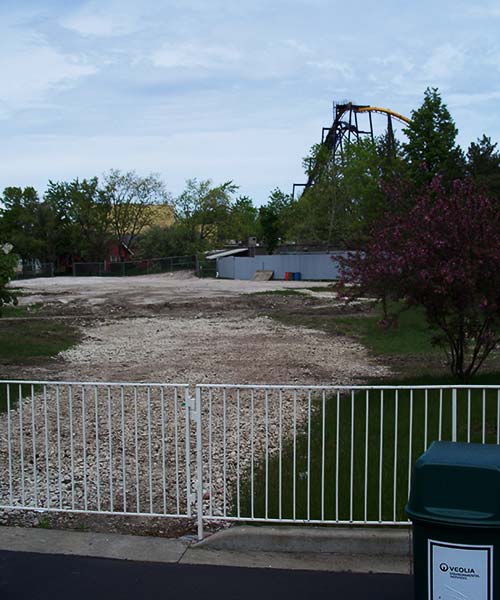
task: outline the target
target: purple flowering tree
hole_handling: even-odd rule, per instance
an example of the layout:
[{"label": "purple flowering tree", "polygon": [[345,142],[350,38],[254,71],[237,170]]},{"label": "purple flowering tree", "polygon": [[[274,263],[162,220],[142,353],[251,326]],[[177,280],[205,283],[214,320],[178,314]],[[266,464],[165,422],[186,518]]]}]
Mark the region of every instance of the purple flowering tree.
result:
[{"label": "purple flowering tree", "polygon": [[[475,374],[500,340],[500,213],[498,202],[489,198],[475,189],[471,181],[455,181],[450,191],[444,188],[439,178],[435,178],[421,193],[412,208],[402,214],[388,216],[375,227],[364,252],[350,255],[341,266],[341,281],[349,297],[371,294],[385,302],[390,298],[423,307],[428,321],[438,332],[433,342],[447,351],[452,374],[465,381]],[[389,198],[398,191],[387,190]],[[392,198],[393,204],[399,204],[398,198]]]}]

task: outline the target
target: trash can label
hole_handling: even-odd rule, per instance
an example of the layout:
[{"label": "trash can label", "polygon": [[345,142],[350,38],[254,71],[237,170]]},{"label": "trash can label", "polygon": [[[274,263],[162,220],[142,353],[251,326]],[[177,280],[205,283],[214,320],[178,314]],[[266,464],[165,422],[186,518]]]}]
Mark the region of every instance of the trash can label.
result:
[{"label": "trash can label", "polygon": [[428,539],[428,594],[429,600],[493,600],[493,546],[456,544]]}]

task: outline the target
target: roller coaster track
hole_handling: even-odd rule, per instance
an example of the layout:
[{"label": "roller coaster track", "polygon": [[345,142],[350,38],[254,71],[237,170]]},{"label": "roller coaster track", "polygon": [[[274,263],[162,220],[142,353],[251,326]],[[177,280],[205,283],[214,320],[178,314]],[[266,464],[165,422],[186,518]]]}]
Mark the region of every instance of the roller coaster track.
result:
[{"label": "roller coaster track", "polygon": [[[349,102],[334,104],[334,119],[331,127],[323,127],[322,132],[321,147],[327,149],[333,158],[339,153],[342,154],[344,144],[352,139],[358,139],[362,135],[370,135],[374,141],[374,134],[372,114],[379,114],[387,116],[387,132],[390,140],[394,141],[393,119],[405,125],[409,125],[411,121],[406,117],[394,111],[382,107],[367,105],[356,105]],[[315,183],[323,166],[323,162],[317,161],[310,170],[307,182],[303,184],[293,184],[293,195],[295,195],[295,188],[302,187],[305,191]],[[368,114],[369,120],[369,131],[364,131],[360,129],[358,121],[358,114]],[[320,149],[319,155],[325,155]]]}]

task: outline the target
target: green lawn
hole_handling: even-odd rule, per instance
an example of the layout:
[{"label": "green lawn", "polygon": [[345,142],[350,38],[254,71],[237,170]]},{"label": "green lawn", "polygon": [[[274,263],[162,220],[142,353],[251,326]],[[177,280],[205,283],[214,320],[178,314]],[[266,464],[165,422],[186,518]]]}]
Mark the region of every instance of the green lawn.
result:
[{"label": "green lawn", "polygon": [[[276,454],[267,459],[261,456],[255,467],[252,501],[250,472],[246,473],[242,487],[240,509],[241,515],[258,517],[354,521],[372,520],[404,520],[403,511],[408,492],[408,468],[434,439],[451,440],[452,390],[431,390],[426,394],[423,390],[394,392],[371,390],[367,417],[366,391],[328,396],[312,400],[310,427],[297,432],[295,444],[292,436],[284,440],[281,455]],[[421,311],[414,309],[401,312],[397,328],[383,329],[379,326],[380,312],[376,309],[367,314],[302,316],[302,323],[333,333],[348,335],[361,341],[382,362],[397,358],[400,375],[385,381],[370,381],[370,385],[454,385],[458,384],[442,366],[442,353],[431,345],[432,335]],[[464,441],[495,443],[498,439],[498,414],[500,399],[497,390],[479,391],[457,390],[457,440]],[[481,385],[500,385],[500,374],[492,362],[490,372],[478,375],[470,384]],[[292,324],[296,316],[286,317],[280,315],[279,320]],[[428,363],[441,365],[432,371],[427,368]],[[233,504],[237,513],[236,495]],[[383,423],[380,417],[383,403]],[[405,361],[412,365],[406,369]]]},{"label": "green lawn", "polygon": [[[253,512],[252,506],[250,472],[246,474],[240,513],[246,516],[264,517],[266,513],[266,478],[268,486],[268,501],[267,516],[299,519],[362,520],[402,520],[408,489],[408,464],[421,454],[431,441],[439,439],[451,440],[451,418],[452,390],[445,390],[442,395],[436,390],[415,390],[411,396],[409,391],[370,390],[367,416],[366,391],[339,395],[326,395],[324,405],[322,398],[313,399],[311,406],[311,427],[297,432],[295,446],[291,435],[284,443],[280,460],[279,454],[268,459],[266,476],[266,460],[261,458],[255,470]],[[485,396],[485,427],[483,432],[483,396],[480,390],[470,391],[470,419],[468,415],[468,390],[457,390],[457,440],[462,441],[483,442],[496,442],[498,433],[496,422],[498,406],[498,392],[490,389]],[[280,509],[279,493],[280,469],[281,473],[282,500]],[[368,492],[365,515],[365,478]],[[410,413],[412,443],[410,448]],[[383,404],[383,423],[381,423],[381,408]],[[427,432],[424,424],[427,411]],[[352,479],[352,507],[351,502],[351,475]]]},{"label": "green lawn", "polygon": [[[380,309],[376,306],[369,315],[339,316],[334,319],[339,331],[346,335],[358,338],[373,354],[382,356],[389,354],[405,355],[410,354],[435,354],[443,351],[433,347],[431,342],[435,331],[431,330],[427,324],[423,310],[419,308],[410,308],[401,311],[395,325],[388,328],[381,327],[379,323],[382,317]],[[402,308],[393,304],[391,308],[397,310]]]},{"label": "green lawn", "polygon": [[[0,319],[0,374],[2,365],[25,365],[42,364],[62,351],[67,349],[76,343],[80,336],[76,328],[64,321],[58,322],[54,320],[19,318],[14,320],[6,319]],[[4,316],[24,316],[26,309],[14,307],[10,307]],[[5,411],[6,407],[6,399],[5,386],[0,386],[0,412]]]}]

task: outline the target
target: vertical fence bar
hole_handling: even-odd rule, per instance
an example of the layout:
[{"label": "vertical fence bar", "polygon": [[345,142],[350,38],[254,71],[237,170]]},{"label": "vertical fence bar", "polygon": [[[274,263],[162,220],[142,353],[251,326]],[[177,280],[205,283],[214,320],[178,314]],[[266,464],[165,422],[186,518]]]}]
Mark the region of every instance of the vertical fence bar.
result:
[{"label": "vertical fence bar", "polygon": [[32,452],[33,474],[33,496],[34,504],[35,508],[38,507],[38,486],[37,465],[36,438],[35,408],[34,391],[34,386],[32,383],[30,387],[31,395],[31,399],[32,441]]},{"label": "vertical fence bar", "polygon": [[[10,387],[10,383],[6,383],[6,392],[7,414],[7,440],[8,446],[7,450],[8,456],[8,469],[9,491],[9,505],[12,506],[13,504],[13,485],[12,462],[12,443],[11,420],[11,408]],[[500,405],[500,398],[499,400],[499,407]]]},{"label": "vertical fence bar", "polygon": [[364,521],[367,522],[368,518],[368,464],[369,442],[369,397],[370,391],[367,389],[365,393],[365,450],[364,473]]},{"label": "vertical fence bar", "polygon": [[101,509],[100,481],[100,455],[99,432],[99,405],[98,390],[98,386],[94,386],[95,404],[95,433],[96,455],[96,486],[97,506],[97,510],[100,511]]},{"label": "vertical fence bar", "polygon": [[442,387],[439,391],[439,406],[438,427],[438,440],[441,441],[442,439],[442,428],[443,406],[443,391]]},{"label": "vertical fence bar", "polygon": [[311,484],[310,480],[311,472],[311,392],[309,389],[308,394],[308,409],[307,420],[308,418],[307,427],[307,520],[310,520],[310,513],[311,503],[310,492]]},{"label": "vertical fence bar", "polygon": [[468,389],[467,398],[467,442],[470,443],[471,439],[471,389]]},{"label": "vertical fence bar", "polygon": [[71,501],[72,509],[75,510],[75,489],[74,466],[74,439],[73,416],[73,387],[69,385],[68,392],[69,420],[70,432],[70,459],[71,481]]},{"label": "vertical fence bar", "polygon": [[152,472],[153,468],[152,461],[152,431],[151,408],[151,389],[149,385],[147,388],[147,419],[148,439],[147,437],[148,445],[148,462],[149,484],[149,503],[150,513],[154,513],[153,506],[153,477]]},{"label": "vertical fence bar", "polygon": [[51,508],[50,485],[49,453],[48,419],[47,396],[47,387],[44,383],[43,390],[44,421],[44,439],[45,461],[46,483],[46,502],[47,508]]},{"label": "vertical fence bar", "polygon": [[190,439],[190,401],[191,399],[189,390],[187,387],[184,395],[185,417],[185,458],[186,492],[187,514],[188,518],[192,516],[191,493],[191,476],[190,453],[191,440]]},{"label": "vertical fence bar", "polygon": [[325,421],[326,403],[325,392],[323,389],[322,396],[322,439],[321,462],[321,519],[324,520],[325,516],[325,449],[326,425]]},{"label": "vertical fence bar", "polygon": [[452,392],[452,441],[455,442],[457,441],[457,389],[453,387]]},{"label": "vertical fence bar", "polygon": [[250,414],[250,427],[251,449],[251,479],[250,483],[251,489],[251,517],[254,518],[254,388],[251,389],[250,406],[251,407]]},{"label": "vertical fence bar", "polygon": [[265,517],[267,520],[269,513],[268,509],[269,507],[269,406],[268,391],[266,388],[264,401],[265,403]]},{"label": "vertical fence bar", "polygon": [[110,505],[110,511],[113,512],[114,510],[114,503],[113,480],[113,449],[112,426],[111,396],[111,391],[109,385],[107,388],[107,396],[108,418],[108,441],[109,463],[109,483]]},{"label": "vertical fence bar", "polygon": [[127,513],[127,503],[126,484],[127,480],[126,469],[126,452],[125,429],[125,411],[124,394],[124,390],[123,386],[120,386],[120,394],[121,416],[121,425],[122,459],[122,484],[123,506],[123,511]]},{"label": "vertical fence bar", "polygon": [[335,441],[336,445],[335,452],[335,514],[335,520],[338,521],[339,519],[339,448],[340,444],[339,435],[340,401],[340,393],[341,392],[337,391],[336,398],[336,436]]},{"label": "vertical fence bar", "polygon": [[482,400],[482,444],[485,444],[486,440],[486,389],[483,389]]},{"label": "vertical fence bar", "polygon": [[140,512],[140,484],[139,461],[139,453],[138,430],[138,393],[137,386],[134,386],[133,396],[134,398],[134,436],[135,458],[135,475],[136,509],[137,512]]},{"label": "vertical fence bar", "polygon": [[213,515],[213,492],[212,469],[213,443],[212,438],[212,388],[208,388],[208,458],[209,466],[208,464],[209,488],[209,505],[210,515]]},{"label": "vertical fence bar", "polygon": [[56,423],[57,445],[57,456],[58,472],[57,476],[58,482],[59,508],[62,509],[63,502],[62,501],[62,464],[61,441],[61,434],[60,411],[60,397],[59,386],[55,385]]},{"label": "vertical fence bar", "polygon": [[198,540],[202,540],[204,535],[203,528],[203,456],[202,433],[202,401],[201,388],[197,385],[195,392],[195,407],[196,429],[196,454],[197,476],[197,528]]},{"label": "vertical fence bar", "polygon": [[425,389],[424,396],[424,450],[425,452],[427,448],[428,438],[428,389]]},{"label": "vertical fence bar", "polygon": [[397,520],[397,471],[398,459],[397,455],[398,443],[398,420],[399,398],[398,390],[396,388],[394,399],[394,457],[393,480],[393,520],[395,524]]},{"label": "vertical fence bar", "polygon": [[351,390],[351,429],[350,452],[350,480],[349,503],[349,519],[352,523],[353,519],[353,511],[354,481],[354,419],[354,390]]},{"label": "vertical fence bar", "polygon": [[384,450],[383,446],[384,420],[384,392],[385,391],[381,390],[380,405],[380,440],[379,463],[379,522],[383,521],[382,520],[382,493],[383,471],[383,456]]},{"label": "vertical fence bar", "polygon": [[409,440],[408,444],[409,448],[408,457],[408,488],[407,492],[409,497],[410,493],[411,483],[412,457],[413,433],[413,389],[410,390],[409,409]]},{"label": "vertical fence bar", "polygon": [[82,439],[83,461],[83,483],[84,505],[84,510],[87,511],[88,509],[88,503],[87,480],[87,450],[86,427],[86,411],[85,392],[85,388],[83,384],[81,387],[81,399],[82,421]]},{"label": "vertical fence bar", "polygon": [[223,513],[224,517],[227,516],[227,391],[224,387],[223,394]]},{"label": "vertical fence bar", "polygon": [[236,484],[237,488],[237,515],[240,519],[241,512],[240,489],[240,447],[241,443],[240,436],[240,413],[241,405],[240,392],[239,388],[236,395],[237,405],[237,424],[236,422],[237,430],[237,480]]},{"label": "vertical fence bar", "polygon": [[[279,405],[278,409],[279,413],[278,419],[279,423],[278,425],[279,429],[279,446],[278,453],[279,451],[278,462],[278,503],[279,507],[278,511],[279,519],[283,518],[282,517],[282,407],[282,400],[283,402],[282,393],[282,389],[279,390]],[[500,399],[499,401],[499,407],[500,405]]]},{"label": "vertical fence bar", "polygon": [[297,392],[298,391],[294,390],[293,399],[293,519],[296,520],[296,489],[297,467]]},{"label": "vertical fence bar", "polygon": [[160,392],[161,432],[161,453],[162,475],[162,491],[163,509],[163,513],[166,514],[167,512],[167,503],[166,480],[167,476],[166,459],[165,417],[165,406],[164,387],[161,387]]},{"label": "vertical fence bar", "polygon": [[[179,472],[179,447],[178,424],[178,391],[175,387],[174,398],[174,435],[175,457],[175,480],[176,502],[176,511],[178,515],[180,512],[180,495]],[[188,390],[186,390],[185,394],[185,398],[187,398]]]},{"label": "vertical fence bar", "polygon": [[24,462],[24,442],[23,419],[22,389],[21,383],[18,386],[18,406],[19,420],[20,442],[20,455],[21,477],[21,496],[22,506],[26,505],[25,492]]}]

